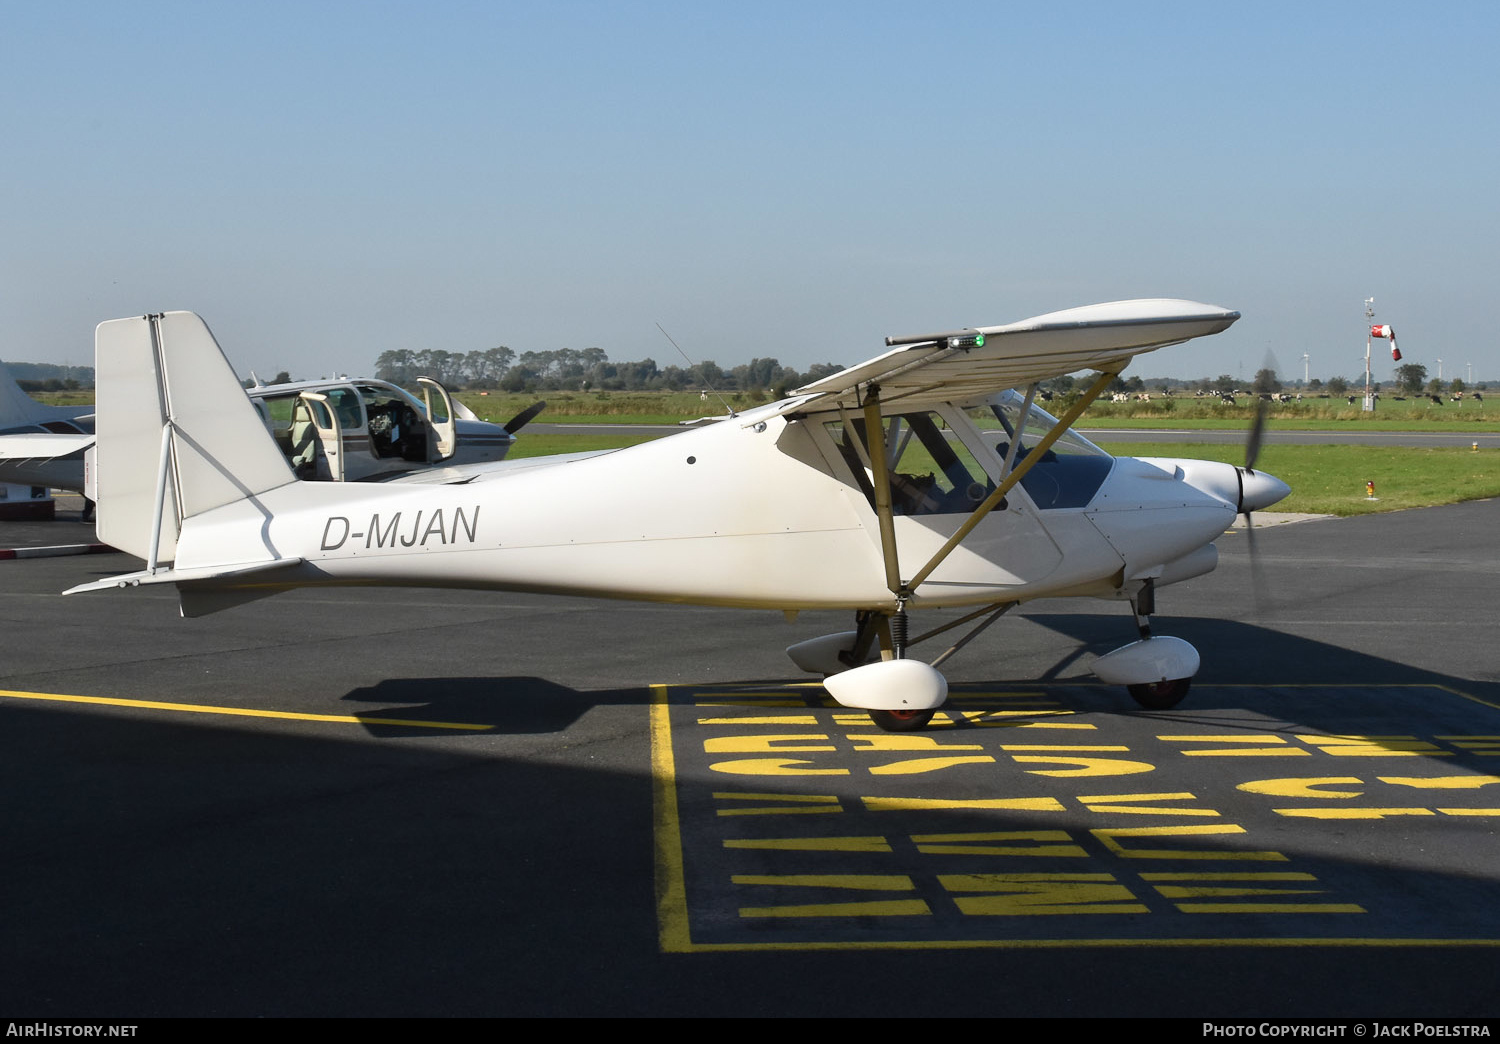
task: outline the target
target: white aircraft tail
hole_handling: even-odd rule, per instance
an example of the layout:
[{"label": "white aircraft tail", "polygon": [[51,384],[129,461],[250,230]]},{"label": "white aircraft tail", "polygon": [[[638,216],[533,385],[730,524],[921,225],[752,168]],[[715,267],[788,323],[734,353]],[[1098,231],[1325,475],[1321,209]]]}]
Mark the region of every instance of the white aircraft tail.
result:
[{"label": "white aircraft tail", "polygon": [[101,540],[147,560],[150,570],[174,561],[181,522],[207,511],[296,481],[204,321],[195,313],[179,311],[104,322],[96,330],[96,399],[98,531]]},{"label": "white aircraft tail", "polygon": [[87,407],[82,407],[77,410],[63,410],[35,401],[24,391],[7,367],[0,363],[0,433],[13,429],[31,430],[63,417],[70,418],[78,413],[87,412]]}]

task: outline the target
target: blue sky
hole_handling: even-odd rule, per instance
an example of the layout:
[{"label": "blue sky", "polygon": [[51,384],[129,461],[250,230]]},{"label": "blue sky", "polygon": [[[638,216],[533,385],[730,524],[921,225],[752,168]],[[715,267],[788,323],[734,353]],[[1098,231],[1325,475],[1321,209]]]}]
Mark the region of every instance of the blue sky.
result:
[{"label": "blue sky", "polygon": [[[1186,297],[1240,309],[1246,317],[1228,334],[1147,357],[1134,372],[1252,376],[1270,349],[1283,373],[1355,377],[1364,349],[1362,299],[1372,296],[1408,358],[1453,376],[1500,379],[1500,356],[1487,312],[1496,275],[1500,8],[1489,4],[913,3],[85,3],[46,4],[0,2],[4,223],[0,228],[0,359],[89,362],[94,324],[112,317],[178,308],[202,313],[240,371],[367,372],[385,349],[604,348],[612,358],[681,362],[654,326],[659,321],[690,354],[731,366],[767,354],[797,367],[878,355],[884,334],[999,323],[1074,305],[1131,297]],[[1377,342],[1377,377],[1390,371],[1389,351]]]}]

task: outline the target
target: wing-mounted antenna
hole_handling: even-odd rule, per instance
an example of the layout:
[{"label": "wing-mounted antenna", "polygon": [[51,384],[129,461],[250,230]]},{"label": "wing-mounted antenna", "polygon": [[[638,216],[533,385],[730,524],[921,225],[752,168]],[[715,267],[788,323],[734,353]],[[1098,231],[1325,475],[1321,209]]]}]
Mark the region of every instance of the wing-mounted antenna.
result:
[{"label": "wing-mounted antenna", "polygon": [[706,390],[711,391],[725,409],[728,416],[732,418],[738,415],[723,398],[719,391],[712,386],[703,375],[697,364],[683,351],[677,343],[665,330],[659,322],[656,322],[657,328],[687,362],[691,369],[698,372],[704,384]]}]

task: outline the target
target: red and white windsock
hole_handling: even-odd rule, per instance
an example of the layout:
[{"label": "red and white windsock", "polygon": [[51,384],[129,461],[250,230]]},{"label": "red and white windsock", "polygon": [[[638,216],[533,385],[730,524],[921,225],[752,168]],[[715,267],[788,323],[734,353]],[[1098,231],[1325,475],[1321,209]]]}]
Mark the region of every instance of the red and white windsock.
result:
[{"label": "red and white windsock", "polygon": [[1392,327],[1388,325],[1372,325],[1371,330],[1371,336],[1377,338],[1388,338],[1391,342],[1391,349],[1393,361],[1398,361],[1402,359]]}]

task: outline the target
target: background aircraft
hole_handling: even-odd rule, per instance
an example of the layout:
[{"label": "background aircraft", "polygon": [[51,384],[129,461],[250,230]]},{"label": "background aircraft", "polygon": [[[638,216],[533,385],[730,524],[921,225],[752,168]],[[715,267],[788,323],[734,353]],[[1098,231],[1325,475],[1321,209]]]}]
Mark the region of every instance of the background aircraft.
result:
[{"label": "background aircraft", "polygon": [[[256,384],[245,392],[298,477],[312,480],[389,481],[437,466],[464,467],[503,460],[514,442],[515,433],[546,405],[538,402],[503,426],[482,421],[437,382],[419,377],[425,393],[421,401],[396,385],[374,379],[337,378],[275,385]],[[52,407],[29,398],[0,363],[0,482],[87,492],[85,455],[94,443],[94,405]]]},{"label": "background aircraft", "polygon": [[344,481],[378,481],[441,464],[464,466],[503,460],[514,442],[514,433],[546,405],[538,404],[503,426],[482,421],[435,380],[421,376],[422,401],[390,382],[368,378],[323,380],[271,385],[254,384],[246,393],[299,478]]},{"label": "background aircraft", "polygon": [[[800,389],[789,399],[631,449],[505,462],[405,485],[298,482],[200,317],[180,311],[102,323],[97,332],[100,538],[147,561],[145,570],[72,589],[176,583],[184,616],[207,614],[293,587],[324,584],[385,584],[491,588],[785,610],[844,608],[855,612],[855,630],[798,643],[788,650],[799,667],[822,674],[833,698],[896,731],[923,726],[946,698],[947,683],[934,666],[909,657],[909,610],[977,605],[975,628],[936,663],[1014,606],[1041,597],[1086,595],[1129,602],[1138,638],[1095,662],[1095,672],[1149,706],[1171,706],[1183,697],[1200,660],[1190,644],[1149,631],[1157,588],[1211,571],[1218,560],[1212,542],[1239,512],[1263,509],[1287,493],[1286,485],[1248,465],[1109,457],[1068,428],[1137,353],[1223,331],[1239,313],[1190,301],[1146,300],[1094,305],[1000,326],[890,339],[891,351]],[[1084,369],[1100,371],[1088,390],[1057,420],[1033,405],[1038,381]]]},{"label": "background aircraft", "polygon": [[93,405],[51,406],[38,402],[27,395],[4,365],[0,363],[0,483],[83,490],[83,453],[93,442]]}]

